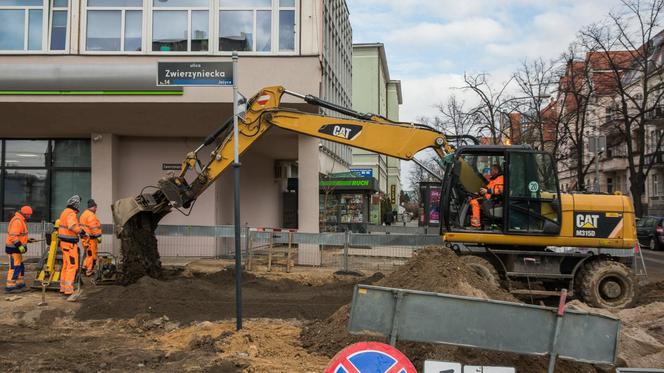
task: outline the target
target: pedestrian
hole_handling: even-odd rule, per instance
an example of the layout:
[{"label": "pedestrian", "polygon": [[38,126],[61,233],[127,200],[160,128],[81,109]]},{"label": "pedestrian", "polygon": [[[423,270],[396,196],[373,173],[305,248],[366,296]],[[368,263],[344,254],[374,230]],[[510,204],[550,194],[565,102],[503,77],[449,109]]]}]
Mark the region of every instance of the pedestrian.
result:
[{"label": "pedestrian", "polygon": [[28,238],[28,231],[27,220],[29,220],[33,212],[31,207],[26,205],[22,207],[14,215],[10,221],[8,227],[8,231],[6,239],[6,252],[9,256],[8,271],[5,292],[8,293],[27,291],[24,280],[24,274],[25,270],[22,255],[27,252],[27,243],[35,241]]},{"label": "pedestrian", "polygon": [[102,243],[102,237],[101,224],[96,215],[97,205],[93,198],[87,201],[88,208],[80,215],[80,223],[87,236],[82,239],[82,244],[85,251],[85,258],[83,262],[83,268],[86,270],[85,275],[90,276],[93,274],[97,258],[98,245]]},{"label": "pedestrian", "polygon": [[85,232],[80,225],[77,217],[80,207],[81,199],[79,195],[74,195],[67,201],[67,205],[61,214],[59,219],[60,223],[58,230],[58,236],[62,253],[62,266],[60,278],[60,292],[66,295],[71,295],[74,291],[74,284],[79,264],[78,242],[80,237],[85,237]]}]

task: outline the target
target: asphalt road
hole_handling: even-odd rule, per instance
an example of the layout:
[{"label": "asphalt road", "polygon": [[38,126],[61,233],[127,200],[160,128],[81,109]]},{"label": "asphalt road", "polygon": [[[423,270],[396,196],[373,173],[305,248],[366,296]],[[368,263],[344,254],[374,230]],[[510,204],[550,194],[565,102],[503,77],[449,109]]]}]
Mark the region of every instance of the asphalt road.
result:
[{"label": "asphalt road", "polygon": [[664,251],[652,251],[648,249],[643,249],[643,256],[645,263],[648,275],[647,279],[649,282],[660,281],[664,281]]}]

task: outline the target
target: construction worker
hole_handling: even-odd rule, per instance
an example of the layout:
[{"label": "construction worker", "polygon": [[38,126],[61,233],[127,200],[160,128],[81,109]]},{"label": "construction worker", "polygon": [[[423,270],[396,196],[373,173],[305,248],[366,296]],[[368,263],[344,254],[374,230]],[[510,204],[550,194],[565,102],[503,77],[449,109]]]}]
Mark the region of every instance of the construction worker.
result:
[{"label": "construction worker", "polygon": [[501,167],[497,164],[493,164],[491,168],[486,188],[479,188],[479,197],[473,198],[469,201],[472,209],[471,221],[471,228],[481,228],[480,210],[480,203],[486,201],[490,201],[494,198],[503,194],[504,188],[504,179]]},{"label": "construction worker", "polygon": [[101,224],[96,215],[97,205],[93,199],[89,199],[87,203],[88,208],[80,215],[80,224],[88,236],[82,239],[83,247],[85,251],[85,258],[83,264],[86,276],[91,276],[93,273],[97,258],[97,252],[98,246],[102,241],[102,237]]},{"label": "construction worker", "polygon": [[74,195],[67,201],[67,205],[61,214],[59,219],[60,223],[58,230],[58,236],[62,253],[62,266],[60,280],[60,292],[66,295],[71,295],[74,291],[74,284],[79,264],[78,242],[80,237],[86,237],[85,231],[80,225],[77,217],[80,207],[81,199],[79,195]]},{"label": "construction worker", "polygon": [[24,280],[24,267],[22,255],[27,252],[27,243],[35,241],[28,238],[28,233],[27,220],[29,220],[33,212],[31,207],[26,205],[22,207],[14,215],[10,221],[8,227],[8,231],[6,239],[6,252],[9,256],[7,280],[5,290],[7,293],[27,291]]}]

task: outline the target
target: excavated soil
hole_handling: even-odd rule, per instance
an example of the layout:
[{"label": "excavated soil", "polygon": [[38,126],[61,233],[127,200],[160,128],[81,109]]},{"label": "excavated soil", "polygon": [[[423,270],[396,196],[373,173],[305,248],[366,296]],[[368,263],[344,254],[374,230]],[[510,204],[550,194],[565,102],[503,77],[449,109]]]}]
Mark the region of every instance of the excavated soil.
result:
[{"label": "excavated soil", "polygon": [[[178,276],[163,281],[145,276],[132,285],[103,287],[100,291],[89,294],[76,314],[77,318],[81,320],[113,318],[131,318],[141,314],[160,316],[164,315],[179,322],[228,319],[235,317],[235,289],[234,270],[224,270],[213,274],[186,277]],[[270,279],[243,272],[243,312],[245,317],[315,319],[326,318],[351,300],[353,285],[366,279],[335,276],[336,281],[318,285],[300,282],[290,279]],[[372,281],[373,277],[366,280]]]},{"label": "excavated soil", "polygon": [[[380,281],[375,285],[417,290],[508,301],[518,301],[506,291],[486,281],[473,270],[465,265],[453,251],[445,248],[430,247],[420,251],[404,265]],[[526,372],[540,373],[547,370],[548,359],[543,357],[531,357],[522,355],[459,347],[407,342],[398,342],[397,347],[408,356],[418,369],[422,370],[425,359],[456,361],[467,364],[513,366],[521,373]],[[350,305],[344,305],[328,319],[311,323],[303,329],[301,337],[304,346],[311,352],[331,357],[344,347],[356,342],[370,340],[385,341],[384,337],[354,336],[346,331]],[[556,372],[568,373],[577,372],[597,372],[593,365],[558,361]]]},{"label": "excavated soil", "polygon": [[647,284],[641,287],[639,291],[639,297],[635,305],[636,306],[644,305],[649,304],[655,302],[664,302],[664,281],[659,281],[661,282],[656,282]]},{"label": "excavated soil", "polygon": [[120,236],[121,241],[122,267],[121,282],[126,285],[133,283],[145,276],[149,276],[155,278],[161,278],[162,274],[162,270],[157,241],[155,233],[160,217],[150,212],[140,212],[132,217],[124,226]]}]

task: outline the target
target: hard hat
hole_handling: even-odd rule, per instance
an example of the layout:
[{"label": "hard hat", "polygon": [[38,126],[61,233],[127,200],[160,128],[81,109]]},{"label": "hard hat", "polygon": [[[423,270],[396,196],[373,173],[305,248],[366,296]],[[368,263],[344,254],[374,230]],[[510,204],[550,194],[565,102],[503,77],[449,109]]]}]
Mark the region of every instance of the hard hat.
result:
[{"label": "hard hat", "polygon": [[31,207],[26,205],[24,207],[23,205],[20,209],[21,214],[28,216],[33,214],[33,211]]}]

